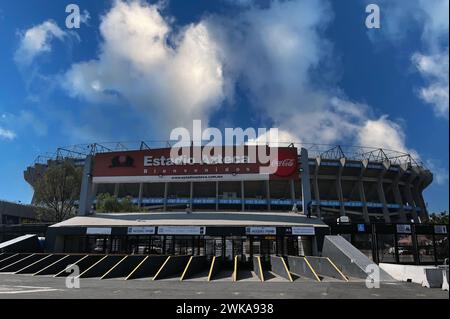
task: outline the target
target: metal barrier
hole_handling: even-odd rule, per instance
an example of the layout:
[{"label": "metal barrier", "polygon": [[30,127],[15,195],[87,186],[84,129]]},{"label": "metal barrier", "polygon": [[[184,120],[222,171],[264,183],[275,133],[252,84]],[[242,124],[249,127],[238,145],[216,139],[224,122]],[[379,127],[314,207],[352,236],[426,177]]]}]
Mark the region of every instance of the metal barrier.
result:
[{"label": "metal barrier", "polygon": [[15,272],[17,274],[32,274],[36,273],[41,270],[50,265],[67,256],[68,255],[58,254],[50,254],[40,260],[23,267],[23,268]]},{"label": "metal barrier", "polygon": [[124,258],[124,255],[106,255],[99,260],[84,271],[80,273],[79,278],[86,278],[101,277],[107,272],[123,258]]}]

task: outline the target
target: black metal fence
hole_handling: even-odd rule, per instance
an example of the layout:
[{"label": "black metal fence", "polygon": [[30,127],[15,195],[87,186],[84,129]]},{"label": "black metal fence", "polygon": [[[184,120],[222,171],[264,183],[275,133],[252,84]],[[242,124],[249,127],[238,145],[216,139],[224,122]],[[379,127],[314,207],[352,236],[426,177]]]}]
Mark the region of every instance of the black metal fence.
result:
[{"label": "black metal fence", "polygon": [[340,235],[344,237],[373,261],[377,263],[392,263],[405,264],[428,265],[435,265],[442,264],[445,258],[449,258],[448,233],[448,225],[408,224],[346,224],[330,224],[330,230],[332,235]]}]

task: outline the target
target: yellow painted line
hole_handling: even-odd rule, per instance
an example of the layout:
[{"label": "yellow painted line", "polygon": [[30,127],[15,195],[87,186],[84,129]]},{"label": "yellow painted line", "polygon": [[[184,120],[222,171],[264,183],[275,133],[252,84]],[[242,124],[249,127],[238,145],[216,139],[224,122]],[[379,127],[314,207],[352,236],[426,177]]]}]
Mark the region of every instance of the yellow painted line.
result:
[{"label": "yellow painted line", "polygon": [[152,280],[156,280],[157,277],[164,267],[169,260],[171,256],[168,256],[166,260],[165,260],[163,264],[160,268],[156,274],[152,279]]},{"label": "yellow painted line", "polygon": [[233,280],[233,281],[237,281],[237,256],[235,256],[234,265]]},{"label": "yellow painted line", "polygon": [[306,257],[303,257],[305,260],[307,264],[313,273],[317,280],[318,281],[320,282],[321,281],[319,277],[309,262]]},{"label": "yellow painted line", "polygon": [[214,268],[216,257],[217,256],[213,256],[212,262],[211,263],[210,270],[208,276],[208,281],[212,280],[211,279],[212,273]]},{"label": "yellow painted line", "polygon": [[293,282],[293,280],[290,272],[283,257],[280,257],[284,266],[285,269],[288,275],[290,282]]},{"label": "yellow painted line", "polygon": [[126,259],[129,255],[124,256],[122,259],[121,259],[111,268],[102,276],[100,277],[101,281],[103,279],[114,269]]},{"label": "yellow painted line", "polygon": [[348,279],[338,268],[331,260],[330,258],[326,257],[330,263],[342,277],[344,280],[348,282],[349,281]]},{"label": "yellow painted line", "polygon": [[16,261],[11,264],[9,264],[0,269],[1,272],[4,269],[14,265],[15,264],[22,261],[27,259],[33,256],[34,255],[36,254],[34,252],[33,254],[26,256],[23,258]]},{"label": "yellow painted line", "polygon": [[137,271],[140,267],[149,257],[150,256],[146,256],[133,270],[125,279],[125,280],[129,280],[129,279],[133,274],[133,273]]},{"label": "yellow painted line", "polygon": [[261,277],[260,278],[261,281],[264,282],[264,277],[261,263],[260,256],[257,256],[258,264],[259,269]]},{"label": "yellow painted line", "polygon": [[69,255],[65,255],[65,256],[52,263],[46,267],[45,267],[37,272],[33,274],[32,275],[32,276],[39,275],[39,273],[43,272],[43,271],[52,266],[68,257],[69,257]]},{"label": "yellow painted line", "polygon": [[77,278],[81,278],[82,275],[86,273],[91,269],[102,261],[110,255],[106,255],[103,257],[88,268],[79,275],[78,274]]},{"label": "yellow painted line", "polygon": [[48,258],[54,254],[49,254],[43,258],[40,259],[34,262],[29,265],[28,265],[17,271],[14,273],[17,273],[36,264]]},{"label": "yellow painted line", "polygon": [[193,257],[192,255],[189,259],[189,260],[180,278],[180,281],[184,280],[184,277],[186,273],[193,258]]},{"label": "yellow painted line", "polygon": [[[77,265],[79,262],[89,256],[87,255],[86,255],[82,257],[75,262],[70,265]],[[65,272],[67,268],[67,265],[66,268],[60,272],[54,275],[53,277],[56,277],[61,274]]]}]

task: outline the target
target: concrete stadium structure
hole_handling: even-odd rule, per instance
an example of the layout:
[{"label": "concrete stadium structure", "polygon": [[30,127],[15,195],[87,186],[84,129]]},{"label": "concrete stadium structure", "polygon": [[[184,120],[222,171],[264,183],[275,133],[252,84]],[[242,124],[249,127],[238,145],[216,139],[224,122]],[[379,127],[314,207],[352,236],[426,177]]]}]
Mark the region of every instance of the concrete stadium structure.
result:
[{"label": "concrete stadium structure", "polygon": [[[299,145],[292,143],[287,145],[298,150],[299,172],[286,179],[272,180],[263,180],[248,178],[236,178],[226,181],[222,178],[210,179],[207,182],[187,179],[158,181],[144,182],[132,177],[93,183],[80,204],[86,215],[91,208],[86,206],[100,193],[108,193],[121,198],[130,196],[137,205],[149,210],[166,211],[185,210],[188,204],[193,211],[290,211],[295,206],[300,210],[306,211],[309,204],[312,214],[326,221],[334,221],[341,216],[348,216],[352,222],[413,222],[418,223],[428,215],[426,204],[423,197],[423,190],[433,181],[433,175],[422,163],[418,162],[408,154],[389,150],[354,147],[329,146],[312,144]],[[35,181],[52,161],[67,159],[74,161],[76,165],[86,165],[86,158],[91,159],[98,155],[113,152],[145,151],[155,149],[150,143],[141,142],[135,145],[126,145],[119,143],[104,145],[97,144],[81,145],[58,149],[57,153],[46,157],[39,157],[34,165],[28,168],[24,173],[25,179],[33,186]]]}]

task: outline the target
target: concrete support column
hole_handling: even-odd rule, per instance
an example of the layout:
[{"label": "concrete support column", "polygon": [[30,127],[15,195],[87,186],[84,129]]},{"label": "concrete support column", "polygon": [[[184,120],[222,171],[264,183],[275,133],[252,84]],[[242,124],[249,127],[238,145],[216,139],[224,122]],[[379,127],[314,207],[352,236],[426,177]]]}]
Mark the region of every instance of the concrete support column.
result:
[{"label": "concrete support column", "polygon": [[119,196],[119,189],[120,185],[119,183],[115,183],[114,186],[114,196],[117,197]]},{"label": "concrete support column", "polygon": [[418,215],[417,212],[417,208],[416,204],[412,195],[411,186],[412,188],[412,182],[415,178],[416,177],[414,174],[410,174],[412,175],[408,178],[406,185],[405,183],[405,192],[407,199],[408,202],[412,207],[411,213],[414,221],[415,223],[419,223]]},{"label": "concrete support column", "polygon": [[361,179],[357,182],[358,184],[358,189],[360,197],[360,202],[361,200],[362,204],[363,217],[366,223],[370,223],[370,218],[368,213],[368,209],[366,200],[364,188],[362,179]]},{"label": "concrete support column", "polygon": [[302,197],[302,210],[303,214],[307,215],[307,207],[309,203],[310,205],[311,199],[310,181],[309,162],[308,152],[305,148],[301,148],[301,161],[300,166],[302,171],[301,172]]},{"label": "concrete support column", "polygon": [[141,183],[139,185],[139,192],[138,203],[138,207],[141,208],[142,204],[143,189],[143,185],[145,184]]},{"label": "concrete support column", "polygon": [[419,206],[420,210],[419,215],[422,220],[426,218],[427,216],[427,211],[425,203],[422,194],[421,190],[421,186],[423,182],[424,181],[422,176],[423,176],[420,172],[416,171],[416,176],[419,176],[419,178],[415,180],[412,184],[412,194],[415,202],[417,206]]},{"label": "concrete support column", "polygon": [[315,208],[316,214],[319,218],[321,217],[320,200],[320,194],[318,182],[318,176],[320,168],[320,158],[317,158],[316,161],[315,172],[313,182],[314,192],[315,196],[314,200],[316,201],[316,206]]},{"label": "concrete support column", "polygon": [[168,182],[165,182],[164,185],[164,195],[163,206],[163,210],[166,211],[167,209],[167,205],[168,189]]},{"label": "concrete support column", "polygon": [[293,179],[290,179],[290,184],[291,200],[293,201],[293,205],[296,204],[295,188],[295,184]]},{"label": "concrete support column", "polygon": [[268,180],[265,181],[266,187],[266,193],[267,207],[268,211],[271,211],[271,206],[270,202],[271,198],[270,195],[270,181]]},{"label": "concrete support column", "polygon": [[91,210],[92,204],[92,173],[93,159],[92,155],[88,155],[86,158],[83,170],[82,180],[80,193],[80,197],[78,213],[79,216],[85,216],[89,214]]},{"label": "concrete support column", "polygon": [[384,219],[386,223],[390,223],[391,221],[389,211],[388,209],[384,191],[383,184],[383,179],[386,172],[389,167],[390,164],[387,162],[383,164],[383,169],[381,173],[379,174],[377,182],[377,191],[379,198],[380,203],[381,201]]},{"label": "concrete support column", "polygon": [[216,192],[216,211],[220,210],[219,209],[219,181],[217,181],[215,182]]},{"label": "concrete support column", "polygon": [[245,209],[245,191],[244,182],[245,181],[241,180],[241,202],[242,200],[241,206],[241,210],[244,211]]},{"label": "concrete support column", "polygon": [[365,222],[370,223],[370,219],[366,200],[365,191],[363,182],[364,180],[364,174],[366,171],[368,164],[368,160],[366,159],[362,161],[362,163],[361,170],[359,176],[357,184],[358,184],[358,188],[360,200],[362,204],[362,211]]},{"label": "concrete support column", "polygon": [[343,196],[342,185],[342,172],[345,166],[345,158],[343,158],[339,160],[341,164],[339,168],[336,182],[337,192],[340,205],[340,210],[339,208],[340,214],[340,216],[345,216],[345,209]]},{"label": "concrete support column", "polygon": [[400,222],[406,222],[407,220],[404,208],[404,204],[402,198],[399,187],[399,182],[404,173],[404,171],[400,168],[397,175],[394,180],[392,185],[393,189],[394,197],[396,204],[399,205],[399,218]]}]

